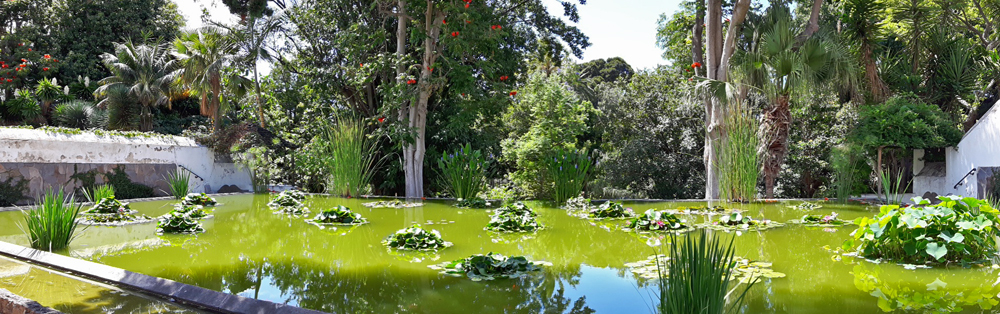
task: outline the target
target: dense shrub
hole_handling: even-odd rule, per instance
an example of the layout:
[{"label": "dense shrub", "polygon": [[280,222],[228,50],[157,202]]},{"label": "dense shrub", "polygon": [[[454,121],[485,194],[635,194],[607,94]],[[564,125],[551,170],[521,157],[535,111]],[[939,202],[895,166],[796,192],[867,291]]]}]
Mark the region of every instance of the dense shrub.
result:
[{"label": "dense shrub", "polygon": [[973,198],[957,196],[940,196],[938,205],[930,205],[930,201],[918,197],[913,199],[919,206],[903,207],[896,205],[881,206],[879,215],[871,217],[862,217],[855,220],[859,228],[852,233],[852,238],[843,243],[844,250],[857,250],[859,255],[869,258],[916,264],[958,262],[978,262],[995,256],[997,252],[997,237],[1000,236],[998,211],[984,201]]}]

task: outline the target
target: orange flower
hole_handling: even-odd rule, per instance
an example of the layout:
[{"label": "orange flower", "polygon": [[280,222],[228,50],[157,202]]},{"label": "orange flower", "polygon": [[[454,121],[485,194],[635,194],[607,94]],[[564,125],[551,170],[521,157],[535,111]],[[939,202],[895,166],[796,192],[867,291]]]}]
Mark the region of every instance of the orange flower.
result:
[{"label": "orange flower", "polygon": [[51,59],[51,56],[49,54],[45,54],[44,57],[46,59]]},{"label": "orange flower", "polygon": [[508,94],[511,96],[515,96],[517,93],[517,91],[512,91]]},{"label": "orange flower", "polygon": [[693,68],[698,68],[702,66],[703,65],[699,62],[695,62],[690,66]]}]

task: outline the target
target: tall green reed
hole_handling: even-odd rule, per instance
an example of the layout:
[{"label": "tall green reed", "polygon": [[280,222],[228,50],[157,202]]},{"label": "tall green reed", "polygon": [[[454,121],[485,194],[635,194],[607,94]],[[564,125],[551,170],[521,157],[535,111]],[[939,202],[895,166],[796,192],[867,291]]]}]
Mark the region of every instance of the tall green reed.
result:
[{"label": "tall green reed", "polygon": [[170,194],[176,199],[182,199],[189,193],[191,176],[187,171],[174,171],[176,172],[167,175],[164,179],[167,181]]},{"label": "tall green reed", "polygon": [[858,148],[853,145],[846,144],[837,146],[832,150],[831,163],[834,173],[834,178],[833,183],[838,201],[846,203],[852,195],[858,179],[857,173],[860,157],[859,159]]},{"label": "tall green reed", "polygon": [[734,313],[740,311],[744,304],[746,295],[756,283],[756,279],[752,280],[741,290],[739,284],[730,289],[730,284],[734,279],[736,267],[734,237],[732,237],[727,245],[720,242],[717,237],[711,236],[704,230],[699,230],[696,235],[690,234],[680,240],[677,235],[671,235],[670,259],[663,265],[657,262],[659,277],[659,314],[686,314],[690,313],[709,314]]},{"label": "tall green reed", "polygon": [[563,204],[569,199],[578,196],[584,189],[592,163],[586,151],[560,148],[554,154],[551,158],[546,159],[546,166],[549,175],[552,179],[554,183],[553,200],[556,204]]},{"label": "tall green reed", "polygon": [[85,197],[90,202],[96,203],[105,198],[111,197],[115,197],[115,191],[113,186],[108,184],[102,184],[104,185],[95,186],[89,191],[85,188],[82,189]]},{"label": "tall green reed", "polygon": [[367,134],[365,125],[361,120],[352,118],[340,117],[333,126],[326,129],[321,137],[321,149],[326,153],[323,162],[327,167],[329,175],[327,188],[330,194],[344,196],[360,196],[368,191],[370,182],[378,163],[376,156],[378,139]]},{"label": "tall green reed", "polygon": [[472,150],[470,144],[466,144],[457,151],[452,153],[442,153],[442,157],[439,159],[438,164],[447,189],[454,197],[462,199],[474,199],[484,189],[486,182],[486,177],[488,166],[487,160],[479,150]]},{"label": "tall green reed", "polygon": [[896,176],[891,175],[891,170],[887,169],[879,173],[879,180],[882,187],[884,200],[886,204],[899,205],[903,203],[905,191],[910,187],[910,181],[904,182],[903,172],[897,172]]},{"label": "tall green reed", "polygon": [[732,104],[724,111],[727,135],[721,142],[718,149],[718,155],[717,167],[719,174],[720,198],[733,201],[748,202],[755,200],[757,195],[757,184],[760,173],[759,149],[760,143],[758,135],[759,123],[749,108],[741,104]]},{"label": "tall green reed", "polygon": [[71,196],[64,198],[62,189],[55,193],[50,188],[42,198],[42,202],[36,209],[24,211],[26,227],[26,232],[32,248],[51,251],[64,249],[75,238],[74,234],[77,227],[76,221],[82,205],[75,204],[75,199]]}]

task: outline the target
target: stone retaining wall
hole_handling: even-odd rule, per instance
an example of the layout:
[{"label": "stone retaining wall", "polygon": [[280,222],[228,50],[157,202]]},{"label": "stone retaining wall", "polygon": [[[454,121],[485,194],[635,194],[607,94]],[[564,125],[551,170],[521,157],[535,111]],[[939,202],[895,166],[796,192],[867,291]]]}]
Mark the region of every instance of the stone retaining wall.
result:
[{"label": "stone retaining wall", "polygon": [[151,187],[155,196],[168,196],[169,187],[163,176],[173,172],[178,168],[175,164],[98,164],[76,163],[4,163],[0,162],[0,182],[5,182],[8,178],[13,177],[17,180],[27,180],[27,198],[21,202],[29,203],[46,190],[50,188],[55,190],[62,187],[64,193],[68,195],[73,193],[82,187],[83,182],[72,177],[75,175],[96,171],[94,184],[105,184],[105,174],[111,172],[120,166],[133,182]]},{"label": "stone retaining wall", "polygon": [[61,314],[61,312],[45,307],[34,301],[16,295],[4,289],[0,289],[0,313],[7,314]]}]

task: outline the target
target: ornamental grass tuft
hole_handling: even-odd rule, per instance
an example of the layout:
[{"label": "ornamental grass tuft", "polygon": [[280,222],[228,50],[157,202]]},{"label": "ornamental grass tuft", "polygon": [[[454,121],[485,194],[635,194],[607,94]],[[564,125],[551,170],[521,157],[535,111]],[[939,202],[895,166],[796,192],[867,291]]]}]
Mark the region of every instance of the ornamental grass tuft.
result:
[{"label": "ornamental grass tuft", "polygon": [[62,190],[55,192],[50,188],[42,198],[42,203],[35,210],[22,211],[25,215],[25,221],[27,228],[27,234],[32,248],[51,251],[64,249],[75,238],[74,234],[78,226],[77,219],[82,205],[75,205],[75,199],[71,196],[64,198]]}]

